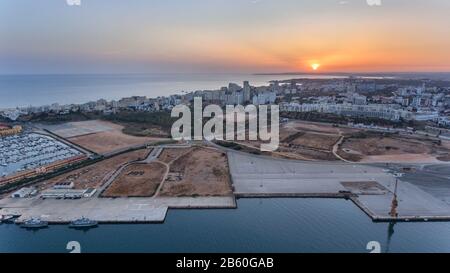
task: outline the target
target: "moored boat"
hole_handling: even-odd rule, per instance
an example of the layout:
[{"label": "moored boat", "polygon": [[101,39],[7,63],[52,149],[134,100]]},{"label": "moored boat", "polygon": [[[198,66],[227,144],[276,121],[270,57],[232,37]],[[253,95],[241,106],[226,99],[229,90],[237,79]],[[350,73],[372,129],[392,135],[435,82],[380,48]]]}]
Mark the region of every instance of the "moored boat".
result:
[{"label": "moored boat", "polygon": [[90,228],[98,226],[98,222],[84,217],[82,217],[82,218],[72,221],[69,226],[71,228]]},{"label": "moored boat", "polygon": [[42,220],[37,218],[33,218],[28,220],[27,220],[22,223],[21,226],[22,228],[35,229],[45,228],[48,227],[48,222]]},{"label": "moored boat", "polygon": [[17,218],[13,215],[3,215],[1,216],[1,220],[0,222],[7,223],[13,223],[15,218]]}]

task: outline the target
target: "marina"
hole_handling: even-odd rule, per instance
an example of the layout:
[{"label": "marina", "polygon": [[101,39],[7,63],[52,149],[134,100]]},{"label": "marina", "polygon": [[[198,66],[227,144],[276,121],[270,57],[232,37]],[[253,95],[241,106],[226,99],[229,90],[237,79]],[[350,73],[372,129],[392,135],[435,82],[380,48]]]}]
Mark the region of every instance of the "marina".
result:
[{"label": "marina", "polygon": [[0,154],[2,155],[0,158],[0,178],[4,178],[23,171],[28,171],[43,168],[42,171],[45,171],[45,166],[55,162],[72,158],[82,155],[82,153],[75,149],[48,136],[35,133],[23,133],[16,135],[8,136],[0,138]]}]

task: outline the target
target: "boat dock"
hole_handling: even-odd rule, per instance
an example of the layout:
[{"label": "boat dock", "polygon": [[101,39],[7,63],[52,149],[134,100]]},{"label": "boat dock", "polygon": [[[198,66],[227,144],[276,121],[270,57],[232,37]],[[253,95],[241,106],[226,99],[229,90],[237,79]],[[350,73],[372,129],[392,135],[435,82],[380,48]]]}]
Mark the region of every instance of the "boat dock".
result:
[{"label": "boat dock", "polygon": [[236,203],[234,197],[229,196],[227,197],[168,197],[146,198],[89,198],[70,200],[47,199],[43,200],[39,198],[25,198],[21,199],[7,198],[0,201],[0,215],[7,215],[11,214],[20,215],[16,222],[21,223],[30,218],[37,217],[51,224],[67,224],[82,217],[86,217],[101,223],[159,223],[164,222],[168,209],[183,209],[194,208],[201,209],[224,208],[236,208]]}]

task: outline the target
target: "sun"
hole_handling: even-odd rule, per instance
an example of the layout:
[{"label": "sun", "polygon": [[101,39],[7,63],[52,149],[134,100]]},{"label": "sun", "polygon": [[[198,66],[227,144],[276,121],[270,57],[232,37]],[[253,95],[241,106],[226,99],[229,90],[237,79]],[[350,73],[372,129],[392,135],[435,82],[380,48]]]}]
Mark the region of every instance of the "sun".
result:
[{"label": "sun", "polygon": [[317,70],[319,69],[320,65],[321,64],[315,63],[311,65],[311,68],[316,71]]}]

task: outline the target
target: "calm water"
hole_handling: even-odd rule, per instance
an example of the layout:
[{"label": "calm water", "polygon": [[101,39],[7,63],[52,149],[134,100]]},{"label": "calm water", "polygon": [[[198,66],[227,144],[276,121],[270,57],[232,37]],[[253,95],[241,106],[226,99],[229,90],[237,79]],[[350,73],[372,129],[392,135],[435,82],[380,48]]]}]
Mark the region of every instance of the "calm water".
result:
[{"label": "calm water", "polygon": [[135,95],[144,95],[148,97],[154,97],[181,94],[181,91],[189,91],[213,89],[218,89],[223,86],[227,86],[230,81],[242,85],[243,80],[248,80],[253,86],[267,85],[270,80],[283,80],[298,77],[319,78],[342,77],[342,76],[311,75],[291,76],[237,74],[125,74],[123,75],[0,75],[0,108],[7,108],[19,106],[37,106],[55,103],[65,104],[76,103],[84,103],[102,98],[110,100]]},{"label": "calm water", "polygon": [[68,241],[80,241],[83,252],[367,252],[366,247],[367,242],[375,240],[381,243],[383,251],[398,252],[450,252],[450,223],[443,222],[429,223],[398,223],[390,228],[388,223],[374,223],[350,201],[330,199],[239,199],[237,209],[211,210],[169,210],[165,224],[110,225],[102,225],[98,228],[87,231],[72,230],[65,226],[52,226],[48,229],[36,231],[25,230],[13,225],[0,225],[0,252],[66,252],[65,248]]}]

